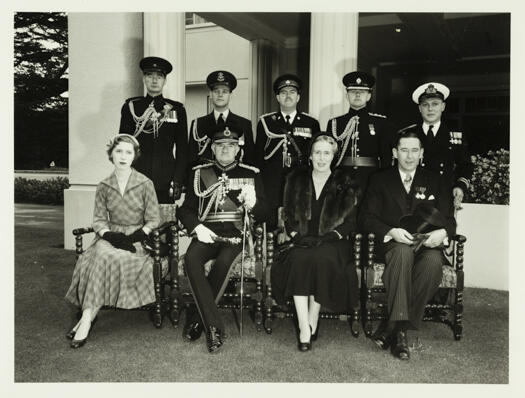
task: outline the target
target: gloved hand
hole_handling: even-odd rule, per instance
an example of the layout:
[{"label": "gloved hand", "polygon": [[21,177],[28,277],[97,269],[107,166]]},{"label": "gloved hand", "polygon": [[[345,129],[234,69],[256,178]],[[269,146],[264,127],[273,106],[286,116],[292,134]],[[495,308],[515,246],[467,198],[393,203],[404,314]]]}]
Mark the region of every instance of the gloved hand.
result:
[{"label": "gloved hand", "polygon": [[332,231],[328,233],[319,238],[318,242],[318,246],[324,243],[332,242],[336,241],[340,239],[340,236],[334,231]]},{"label": "gloved hand", "polygon": [[137,242],[141,242],[146,239],[148,238],[148,236],[144,231],[142,228],[139,228],[130,235],[129,236],[130,239],[132,243]]},{"label": "gloved hand", "polygon": [[107,241],[113,246],[117,248],[118,245],[126,238],[125,234],[121,232],[116,232],[108,231],[103,234],[102,238]]},{"label": "gloved hand", "polygon": [[133,245],[130,238],[124,234],[120,232],[116,232],[108,231],[101,237],[110,243],[114,247],[120,249],[129,251],[135,253],[137,249]]},{"label": "gloved hand", "polygon": [[180,182],[173,181],[172,184],[173,196],[173,200],[175,201],[179,199],[180,199],[182,192],[182,184],[178,183]]},{"label": "gloved hand", "polygon": [[313,247],[317,246],[318,240],[320,238],[313,236],[300,236],[296,235],[292,240],[295,246],[300,247],[306,248]]}]

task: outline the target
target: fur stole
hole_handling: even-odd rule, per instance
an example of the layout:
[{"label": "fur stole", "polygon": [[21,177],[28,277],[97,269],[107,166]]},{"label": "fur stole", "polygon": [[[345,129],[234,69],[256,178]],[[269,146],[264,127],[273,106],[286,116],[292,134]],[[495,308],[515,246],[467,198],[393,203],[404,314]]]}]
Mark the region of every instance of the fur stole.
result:
[{"label": "fur stole", "polygon": [[[348,173],[342,170],[336,169],[330,176],[325,185],[324,190],[326,192],[320,216],[319,231],[320,236],[332,231],[344,222],[345,218],[356,212],[356,207],[360,195],[360,191],[356,182]],[[308,228],[308,223],[311,219],[311,202],[314,189],[310,169],[298,169],[291,172],[287,177],[284,192],[284,218],[290,228],[302,235],[307,234]]]}]

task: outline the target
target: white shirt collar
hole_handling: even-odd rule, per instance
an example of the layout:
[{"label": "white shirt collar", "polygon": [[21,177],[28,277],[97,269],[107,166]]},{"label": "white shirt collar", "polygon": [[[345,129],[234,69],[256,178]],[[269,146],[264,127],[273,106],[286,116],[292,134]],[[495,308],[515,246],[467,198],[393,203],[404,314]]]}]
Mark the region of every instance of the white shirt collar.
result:
[{"label": "white shirt collar", "polygon": [[401,180],[404,181],[407,174],[410,174],[411,178],[411,181],[413,181],[417,168],[411,172],[407,173],[403,171],[400,170],[398,166],[398,170]]},{"label": "white shirt collar", "polygon": [[[294,110],[292,113],[288,114],[290,117],[290,123],[292,124],[294,121],[295,117],[297,114],[297,110]],[[286,115],[285,113],[281,111],[282,117],[283,115],[284,120],[286,120],[287,113]]]},{"label": "white shirt collar", "polygon": [[226,121],[227,118],[229,113],[229,109],[226,109],[226,110],[222,112],[217,112],[219,111],[214,110],[214,115],[215,121],[217,121],[219,117],[220,114],[222,113],[224,120]]},{"label": "white shirt collar", "polygon": [[[435,122],[437,123],[432,124],[433,128],[432,130],[435,138],[437,132],[439,129],[441,122],[442,121]],[[423,123],[423,130],[426,136],[430,125],[428,123],[424,122]]]}]

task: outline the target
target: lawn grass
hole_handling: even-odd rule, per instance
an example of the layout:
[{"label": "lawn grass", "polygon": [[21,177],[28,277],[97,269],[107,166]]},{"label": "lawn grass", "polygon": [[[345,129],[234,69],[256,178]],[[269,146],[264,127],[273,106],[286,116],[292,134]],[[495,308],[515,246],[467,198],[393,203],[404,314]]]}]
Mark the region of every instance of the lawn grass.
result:
[{"label": "lawn grass", "polygon": [[294,330],[290,320],[275,319],[273,333],[257,332],[245,316],[244,337],[239,337],[231,311],[223,310],[228,336],[222,351],[215,355],[207,354],[204,338],[191,344],[182,340],[181,327],[174,329],[166,318],[162,329],[154,329],[145,312],[131,311],[102,311],[86,345],[78,350],[71,350],[64,335],[72,324],[75,310],[63,300],[71,279],[75,252],[62,249],[63,238],[61,213],[38,212],[47,206],[33,207],[34,213],[20,212],[15,227],[15,382],[63,382],[86,381],[109,382],[267,382],[404,383],[508,383],[508,292],[469,288],[465,289],[464,338],[457,342],[446,325],[425,322],[420,331],[409,333],[410,344],[419,339],[421,345],[412,350],[411,361],[399,362],[387,352],[381,351],[362,333],[357,339],[352,337],[347,322],[322,320],[319,339],[310,352],[302,353],[297,350]]}]

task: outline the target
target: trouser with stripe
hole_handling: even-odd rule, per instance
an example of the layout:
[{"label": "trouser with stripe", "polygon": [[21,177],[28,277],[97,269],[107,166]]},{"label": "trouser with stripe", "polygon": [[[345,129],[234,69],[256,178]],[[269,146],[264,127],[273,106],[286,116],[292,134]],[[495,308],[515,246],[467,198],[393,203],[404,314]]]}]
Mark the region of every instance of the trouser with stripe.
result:
[{"label": "trouser with stripe", "polygon": [[410,246],[405,244],[391,241],[385,245],[385,260],[386,266],[382,278],[387,294],[389,321],[409,321],[412,327],[416,329],[420,326],[423,317],[426,304],[437,291],[442,279],[442,267],[446,261],[441,250],[437,249],[421,248],[416,255]]}]

